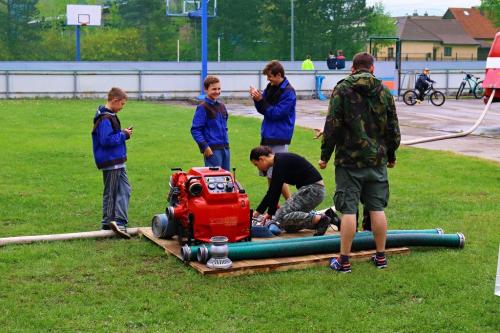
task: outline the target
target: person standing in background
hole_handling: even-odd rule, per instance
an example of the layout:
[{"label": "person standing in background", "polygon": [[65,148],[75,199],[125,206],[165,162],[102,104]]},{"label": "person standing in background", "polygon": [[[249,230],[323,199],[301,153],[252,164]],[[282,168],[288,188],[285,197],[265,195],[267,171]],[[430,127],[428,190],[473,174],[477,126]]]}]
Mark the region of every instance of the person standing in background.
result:
[{"label": "person standing in background", "polygon": [[[269,83],[263,93],[253,87],[250,87],[250,97],[253,99],[256,110],[264,116],[261,127],[261,138],[260,145],[269,146],[273,153],[279,153],[288,152],[288,147],[291,142],[294,130],[296,111],[296,94],[294,89],[286,77],[284,69],[279,61],[273,60],[266,65],[262,73],[267,76]],[[268,184],[271,184],[272,172],[272,166],[265,172],[260,170],[259,175],[268,177]],[[288,185],[284,184],[282,188],[282,194],[285,199],[290,198],[290,191]],[[258,216],[258,212],[254,212],[254,217]]]}]

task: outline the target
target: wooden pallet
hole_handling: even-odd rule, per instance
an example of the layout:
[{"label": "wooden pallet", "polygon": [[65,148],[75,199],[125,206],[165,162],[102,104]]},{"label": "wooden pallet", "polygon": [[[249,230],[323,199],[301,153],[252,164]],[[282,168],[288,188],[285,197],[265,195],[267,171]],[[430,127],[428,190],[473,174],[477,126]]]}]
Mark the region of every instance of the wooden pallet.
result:
[{"label": "wooden pallet", "polygon": [[[328,266],[330,259],[339,253],[329,253],[327,254],[320,254],[290,257],[248,260],[234,261],[232,267],[226,270],[214,269],[210,269],[204,264],[197,262],[190,262],[189,265],[203,275],[222,276],[234,276],[258,273],[281,271],[285,271],[295,269],[302,269],[314,266]],[[139,233],[152,241],[164,249],[166,253],[177,257],[182,260],[179,243],[176,239],[171,240],[161,239],[154,236],[152,232],[151,228],[139,228]],[[375,252],[373,249],[372,251],[359,251],[351,254],[351,259],[355,261],[368,261]],[[272,239],[301,237],[312,236],[312,231],[304,230],[296,234],[283,234],[283,236],[277,237]],[[405,254],[409,253],[409,249],[405,247],[395,248],[387,249],[385,253],[392,254]],[[254,238],[254,241],[270,240],[263,238]],[[330,231],[329,234],[336,234]]]}]

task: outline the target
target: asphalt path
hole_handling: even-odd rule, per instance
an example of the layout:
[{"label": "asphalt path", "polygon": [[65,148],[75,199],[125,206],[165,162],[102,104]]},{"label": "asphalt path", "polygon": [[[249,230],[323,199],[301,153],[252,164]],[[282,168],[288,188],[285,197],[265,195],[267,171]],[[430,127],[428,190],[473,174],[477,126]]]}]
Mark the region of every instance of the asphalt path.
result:
[{"label": "asphalt path", "polygon": [[[465,131],[472,127],[484,109],[485,105],[481,100],[469,99],[457,100],[449,98],[441,107],[434,106],[427,101],[419,105],[407,106],[401,101],[396,101],[397,110],[403,141],[437,136]],[[465,137],[417,144],[412,146],[434,150],[450,151],[456,153],[500,162],[500,103],[493,103],[481,124],[472,134]],[[297,100],[297,107],[296,125],[313,129],[323,127],[328,108],[328,101],[312,100]],[[255,111],[252,101],[228,101],[226,105],[230,114],[261,118],[262,116]]]}]

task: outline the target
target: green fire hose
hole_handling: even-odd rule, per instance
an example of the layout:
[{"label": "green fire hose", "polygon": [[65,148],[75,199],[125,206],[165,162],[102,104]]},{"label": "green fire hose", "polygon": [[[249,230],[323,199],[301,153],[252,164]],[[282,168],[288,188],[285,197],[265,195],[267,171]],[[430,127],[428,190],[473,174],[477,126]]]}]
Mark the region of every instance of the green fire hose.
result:
[{"label": "green fire hose", "polygon": [[[259,242],[254,243],[248,246],[233,246],[229,247],[228,259],[234,260],[258,259],[284,257],[306,255],[322,253],[328,253],[339,252],[340,248],[340,238],[326,238],[314,237],[312,241],[300,241],[283,243]],[[409,246],[433,246],[459,248],[464,246],[465,239],[463,234],[433,234],[416,233],[412,234],[387,234],[386,248]],[[352,251],[369,250],[375,249],[375,242],[373,236],[357,237],[353,240],[352,247]],[[198,261],[205,262],[210,258],[210,247],[202,245],[198,251]]]},{"label": "green fire hose", "polygon": [[[229,243],[228,248],[238,247],[257,246],[263,244],[270,244],[274,245],[286,243],[304,242],[315,241],[326,239],[338,239],[341,235],[325,235],[327,236],[306,237],[283,239],[266,241],[252,242],[247,242]],[[435,229],[411,230],[388,230],[387,234],[435,234],[443,234],[444,232],[440,227]],[[191,246],[185,245],[181,249],[181,254],[184,261],[188,262],[197,260],[197,254],[198,250],[202,245]],[[357,232],[355,237],[364,237],[374,235],[369,231],[364,231],[360,232]],[[205,244],[209,249],[211,245]]]}]

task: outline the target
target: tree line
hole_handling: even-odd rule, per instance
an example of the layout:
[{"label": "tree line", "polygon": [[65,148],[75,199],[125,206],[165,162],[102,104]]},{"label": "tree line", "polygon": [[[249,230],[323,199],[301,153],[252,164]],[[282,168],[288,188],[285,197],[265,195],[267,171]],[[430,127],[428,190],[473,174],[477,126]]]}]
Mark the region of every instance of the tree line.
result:
[{"label": "tree line", "polygon": [[[81,28],[81,59],[87,61],[177,61],[177,41],[180,40],[180,61],[195,61],[200,59],[201,20],[184,17],[166,17],[166,0],[94,0],[80,1],[46,0],[0,0],[0,60],[74,60],[75,50],[75,27],[66,25],[66,3],[103,4],[103,25],[99,27],[86,26]],[[365,0],[303,0],[294,2],[294,48],[295,60],[302,60],[308,54],[314,59],[325,59],[329,51],[342,49],[348,58],[365,48],[369,36],[396,36],[396,22],[386,14],[382,5],[367,6]],[[217,40],[220,39],[222,61],[238,61],[279,59],[290,60],[291,30],[291,0],[218,0],[217,17],[209,19],[208,28],[209,61],[217,60]]]}]

